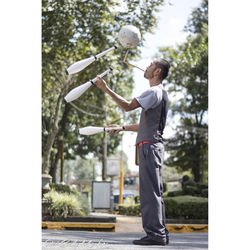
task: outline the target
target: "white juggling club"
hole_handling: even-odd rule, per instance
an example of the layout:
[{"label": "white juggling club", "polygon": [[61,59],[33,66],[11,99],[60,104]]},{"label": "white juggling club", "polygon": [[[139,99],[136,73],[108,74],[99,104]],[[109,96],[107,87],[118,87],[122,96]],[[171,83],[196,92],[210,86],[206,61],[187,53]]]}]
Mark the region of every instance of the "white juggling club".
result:
[{"label": "white juggling club", "polygon": [[122,130],[125,128],[121,127],[99,127],[87,126],[89,127],[84,127],[79,129],[79,133],[83,135],[91,135],[99,133],[106,131],[113,130]]},{"label": "white juggling club", "polygon": [[85,68],[99,58],[103,56],[113,50],[117,48],[117,46],[113,46],[113,47],[106,50],[102,52],[101,53],[94,56],[92,56],[86,59],[81,60],[73,64],[66,70],[66,74],[69,75],[77,73]]},{"label": "white juggling club", "polygon": [[[64,98],[66,101],[67,102],[71,102],[80,97],[90,86],[96,82],[98,78],[96,76],[95,78],[75,88],[70,91]],[[113,69],[110,67],[109,69],[100,74],[100,78],[101,77],[105,76],[108,72],[112,71]]]}]

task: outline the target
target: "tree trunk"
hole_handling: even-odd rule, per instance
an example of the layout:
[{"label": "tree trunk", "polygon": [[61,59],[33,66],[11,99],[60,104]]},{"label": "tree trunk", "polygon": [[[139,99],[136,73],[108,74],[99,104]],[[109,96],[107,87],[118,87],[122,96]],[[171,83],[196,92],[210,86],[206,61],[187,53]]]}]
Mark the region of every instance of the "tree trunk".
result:
[{"label": "tree trunk", "polygon": [[192,170],[194,177],[194,181],[196,182],[200,182],[201,178],[200,167],[200,165],[198,161],[196,161],[196,164],[194,166]]},{"label": "tree trunk", "polygon": [[[54,116],[52,129],[49,132],[47,140],[43,157],[42,168],[42,172],[44,173],[48,173],[49,169],[50,159],[51,150],[54,143],[54,141],[59,129],[58,125],[64,96],[67,91],[69,87],[72,84],[73,80],[73,79],[70,75],[69,78],[66,80],[62,80],[58,79],[59,81],[63,83],[61,92],[57,100],[57,103]],[[57,78],[59,78],[58,75]]]},{"label": "tree trunk", "polygon": [[201,180],[201,157],[202,151],[200,147],[201,147],[201,138],[197,133],[195,136],[195,142],[196,140],[194,151],[195,149],[194,160],[194,164],[193,168],[194,180],[196,182],[200,182]]},{"label": "tree trunk", "polygon": [[[56,176],[58,163],[63,154],[61,144],[62,143],[64,142],[59,142],[57,148],[57,152],[55,160],[51,165],[49,173],[52,177],[52,182],[56,182]],[[65,107],[61,122],[60,123],[60,131],[59,133],[63,138],[66,134],[66,129],[67,117],[70,110],[70,106],[69,104],[65,104]]]},{"label": "tree trunk", "polygon": [[60,93],[60,96],[58,98],[56,108],[54,121],[53,126],[49,133],[46,144],[43,158],[42,171],[44,173],[48,173],[48,171],[50,160],[50,155],[51,151],[54,141],[59,129],[58,124],[60,112],[61,111],[62,101],[63,96]]},{"label": "tree trunk", "polygon": [[55,160],[51,166],[49,173],[49,175],[53,176],[52,177],[52,182],[55,183],[56,183],[56,176],[57,168],[61,153],[60,151],[60,147],[58,144],[58,150],[56,155]]}]

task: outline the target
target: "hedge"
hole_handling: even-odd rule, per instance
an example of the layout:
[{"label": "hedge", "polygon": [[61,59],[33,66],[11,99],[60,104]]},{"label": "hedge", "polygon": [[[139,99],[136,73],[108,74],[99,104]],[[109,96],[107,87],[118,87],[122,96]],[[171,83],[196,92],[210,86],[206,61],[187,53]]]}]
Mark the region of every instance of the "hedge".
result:
[{"label": "hedge", "polygon": [[[167,219],[208,219],[208,200],[207,198],[192,196],[180,196],[172,197],[164,196],[163,199],[165,204],[166,216]],[[140,210],[140,204],[136,204],[134,205],[119,205],[119,214],[124,215],[135,216],[139,216],[141,215]]]},{"label": "hedge", "polygon": [[119,214],[123,215],[134,216],[140,216],[141,214],[140,208],[140,204],[131,205],[123,204],[124,205],[119,205],[118,210],[119,208]]},{"label": "hedge", "polygon": [[184,195],[183,191],[179,190],[177,191],[171,191],[167,193],[167,196],[170,197],[180,196]]},{"label": "hedge", "polygon": [[166,197],[166,196],[162,199],[164,199],[166,214],[166,218],[185,219],[208,219],[208,198],[190,196],[186,196]]}]

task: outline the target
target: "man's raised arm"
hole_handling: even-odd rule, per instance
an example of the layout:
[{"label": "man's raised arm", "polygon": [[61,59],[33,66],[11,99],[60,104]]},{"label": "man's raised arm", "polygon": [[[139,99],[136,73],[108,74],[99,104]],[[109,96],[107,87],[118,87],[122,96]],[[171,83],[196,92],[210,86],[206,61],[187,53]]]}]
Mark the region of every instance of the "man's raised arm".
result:
[{"label": "man's raised arm", "polygon": [[94,83],[97,87],[101,89],[109,95],[110,95],[113,100],[125,111],[130,111],[135,109],[141,107],[139,103],[135,98],[131,101],[129,102],[119,95],[117,94],[108,87],[106,83],[101,77],[97,76],[98,78],[98,80]]}]

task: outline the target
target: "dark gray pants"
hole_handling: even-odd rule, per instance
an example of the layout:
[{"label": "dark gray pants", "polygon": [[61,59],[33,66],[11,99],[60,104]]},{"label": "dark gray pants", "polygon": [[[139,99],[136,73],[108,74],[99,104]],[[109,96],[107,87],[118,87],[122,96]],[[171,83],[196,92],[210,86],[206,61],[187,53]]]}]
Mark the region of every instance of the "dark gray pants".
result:
[{"label": "dark gray pants", "polygon": [[146,143],[139,147],[139,169],[140,191],[140,198],[142,218],[143,227],[148,236],[149,237],[155,240],[161,241],[165,238],[168,233],[166,226],[165,209],[164,203],[162,197],[163,190],[162,179],[162,170],[164,155],[164,147],[162,143],[159,142],[155,143]]}]

